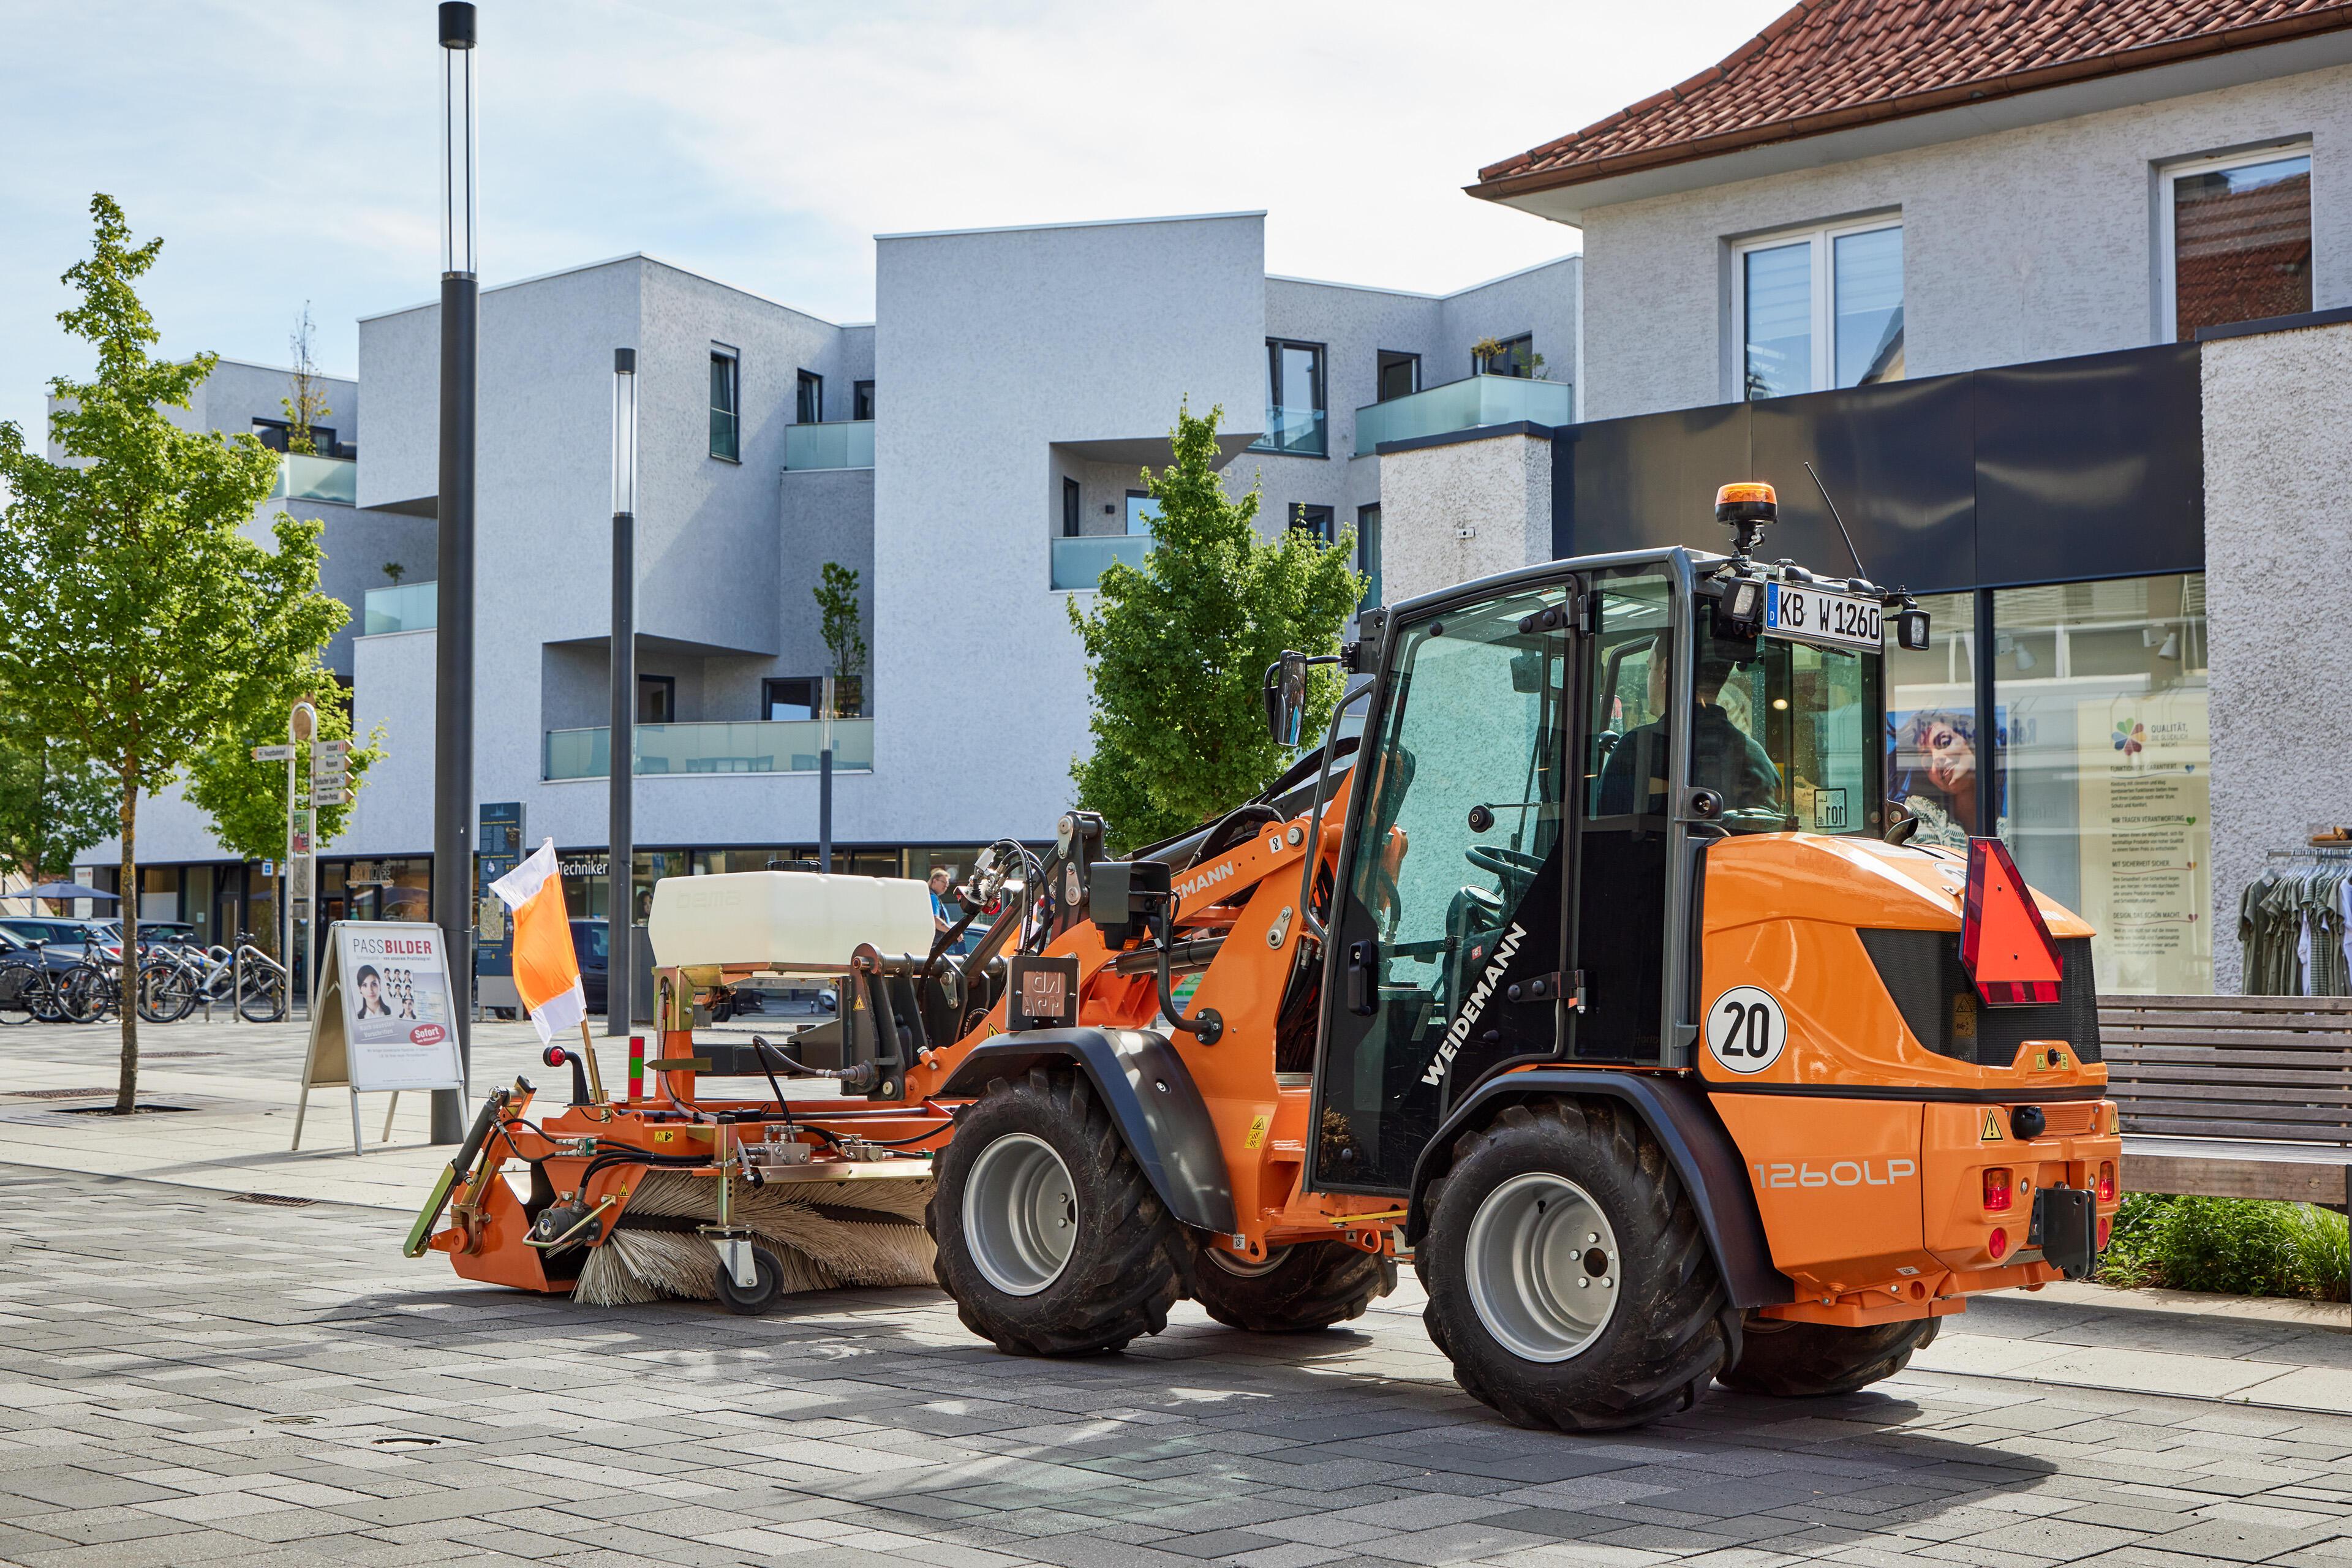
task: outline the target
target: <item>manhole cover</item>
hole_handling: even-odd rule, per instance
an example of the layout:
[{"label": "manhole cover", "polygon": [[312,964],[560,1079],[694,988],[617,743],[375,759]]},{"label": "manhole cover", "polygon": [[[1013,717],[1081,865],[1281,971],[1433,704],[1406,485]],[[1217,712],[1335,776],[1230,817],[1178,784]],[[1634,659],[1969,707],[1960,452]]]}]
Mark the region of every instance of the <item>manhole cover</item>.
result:
[{"label": "manhole cover", "polygon": [[[260,1193],[244,1193],[232,1194],[230,1201],[264,1205],[288,1207],[310,1206],[320,1201],[314,1198]],[[281,1420],[309,1420],[312,1417],[288,1417]]]},{"label": "manhole cover", "polygon": [[427,1447],[439,1446],[441,1440],[426,1436],[396,1436],[373,1439],[373,1446],[394,1448],[416,1448]]},{"label": "manhole cover", "polygon": [[[300,1425],[314,1424],[320,1420],[320,1416],[306,1415],[292,1415],[273,1416],[263,1418],[263,1424],[280,1425]],[[310,1200],[291,1200],[300,1202],[306,1202]]]},{"label": "manhole cover", "polygon": [[[194,1107],[138,1102],[134,1108],[137,1113],[178,1112],[194,1111]],[[100,1106],[81,1106],[63,1108],[62,1114],[114,1114],[114,1106],[109,1104]]]},{"label": "manhole cover", "polygon": [[49,1100],[84,1099],[112,1096],[118,1092],[114,1087],[102,1086],[91,1088],[66,1088],[0,1091],[0,1095],[12,1099]]}]

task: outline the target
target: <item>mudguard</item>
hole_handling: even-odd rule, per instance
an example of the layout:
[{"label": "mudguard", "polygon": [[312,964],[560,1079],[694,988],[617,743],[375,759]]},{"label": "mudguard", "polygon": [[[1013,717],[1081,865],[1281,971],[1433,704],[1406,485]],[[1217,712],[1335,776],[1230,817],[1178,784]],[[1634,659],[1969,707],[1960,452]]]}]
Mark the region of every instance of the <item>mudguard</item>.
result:
[{"label": "mudguard", "polygon": [[1774,1267],[1744,1162],[1736,1145],[1700,1090],[1679,1079],[1621,1070],[1542,1068],[1492,1076],[1454,1109],[1423,1150],[1414,1171],[1406,1236],[1417,1245],[1428,1223],[1423,1197],[1428,1184],[1452,1166],[1454,1145],[1462,1131],[1483,1123],[1507,1105],[1544,1098],[1612,1098],[1631,1106],[1657,1138],[1693,1202],[1733,1304],[1744,1308],[1787,1304],[1794,1300],[1793,1283]]},{"label": "mudguard", "polygon": [[1034,1067],[1075,1064],[1090,1080],[1158,1196],[1177,1219],[1187,1225],[1229,1236],[1236,1229],[1230,1179],[1216,1130],[1190,1072],[1162,1033],[1145,1030],[1073,1028],[1003,1033],[974,1048],[934,1096],[940,1099],[976,1098],[995,1078],[1020,1079]]}]

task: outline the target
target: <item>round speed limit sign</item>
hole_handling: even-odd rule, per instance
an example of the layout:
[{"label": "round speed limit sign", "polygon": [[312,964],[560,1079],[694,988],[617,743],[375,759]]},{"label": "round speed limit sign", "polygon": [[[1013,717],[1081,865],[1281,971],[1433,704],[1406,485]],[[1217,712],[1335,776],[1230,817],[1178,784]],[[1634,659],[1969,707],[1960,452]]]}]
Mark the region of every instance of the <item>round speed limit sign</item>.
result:
[{"label": "round speed limit sign", "polygon": [[1755,986],[1738,986],[1722,993],[1711,1005],[1706,1024],[1708,1047],[1717,1063],[1733,1074],[1751,1075],[1768,1068],[1780,1058],[1787,1040],[1786,1018],[1777,999]]}]

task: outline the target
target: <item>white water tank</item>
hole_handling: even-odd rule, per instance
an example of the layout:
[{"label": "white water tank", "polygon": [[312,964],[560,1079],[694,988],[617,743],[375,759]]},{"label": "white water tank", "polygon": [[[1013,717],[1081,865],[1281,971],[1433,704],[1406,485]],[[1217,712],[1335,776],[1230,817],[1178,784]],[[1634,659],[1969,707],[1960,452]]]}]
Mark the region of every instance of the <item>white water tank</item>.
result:
[{"label": "white water tank", "polygon": [[773,870],[664,879],[656,884],[647,932],[657,967],[743,966],[845,970],[856,947],[869,943],[884,954],[927,953],[936,933],[928,886],[912,879]]}]

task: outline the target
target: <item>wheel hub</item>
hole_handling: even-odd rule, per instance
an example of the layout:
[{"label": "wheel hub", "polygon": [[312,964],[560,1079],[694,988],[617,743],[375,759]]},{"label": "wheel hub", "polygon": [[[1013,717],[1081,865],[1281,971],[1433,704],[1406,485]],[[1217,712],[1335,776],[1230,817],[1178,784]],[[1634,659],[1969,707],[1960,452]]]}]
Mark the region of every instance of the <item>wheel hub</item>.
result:
[{"label": "wheel hub", "polygon": [[1551,1173],[1533,1172],[1512,1177],[1487,1194],[1472,1220],[1465,1248],[1464,1273],[1474,1308],[1488,1331],[1511,1353],[1528,1362],[1559,1363],[1587,1350],[1612,1321],[1622,1288],[1621,1256],[1613,1231],[1600,1207],[1581,1185]]},{"label": "wheel hub", "polygon": [[1011,1133],[992,1142],[976,1161],[964,1185],[961,1210],[963,1234],[975,1265],[992,1286],[1011,1296],[1033,1296],[1049,1288],[1066,1269],[1076,1238],[1075,1183],[1058,1153],[1042,1139],[1028,1133]]}]

